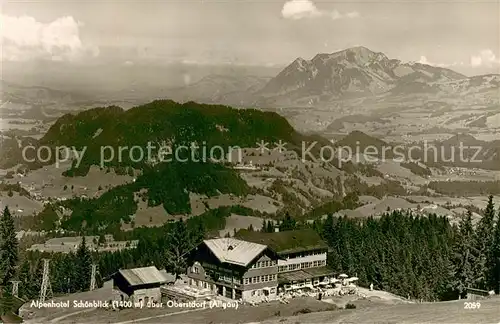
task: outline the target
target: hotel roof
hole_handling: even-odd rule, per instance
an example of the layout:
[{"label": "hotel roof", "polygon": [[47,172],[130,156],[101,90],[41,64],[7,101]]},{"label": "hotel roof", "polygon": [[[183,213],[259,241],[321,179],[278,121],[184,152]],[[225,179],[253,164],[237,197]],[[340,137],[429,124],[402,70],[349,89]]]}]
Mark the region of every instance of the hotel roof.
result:
[{"label": "hotel roof", "polygon": [[266,245],[276,253],[281,255],[291,253],[323,249],[328,249],[327,245],[315,230],[311,229],[296,230],[268,233],[259,232],[242,229],[236,233],[236,237],[243,240]]},{"label": "hotel roof", "polygon": [[260,254],[267,249],[266,245],[244,241],[232,238],[219,238],[217,239],[205,240],[204,243],[218,259],[221,263],[229,263],[244,266],[246,266]]},{"label": "hotel roof", "polygon": [[168,278],[166,278],[154,265],[149,267],[138,268],[130,269],[122,269],[118,271],[125,279],[131,286],[135,286],[156,283],[163,283],[167,282]]}]

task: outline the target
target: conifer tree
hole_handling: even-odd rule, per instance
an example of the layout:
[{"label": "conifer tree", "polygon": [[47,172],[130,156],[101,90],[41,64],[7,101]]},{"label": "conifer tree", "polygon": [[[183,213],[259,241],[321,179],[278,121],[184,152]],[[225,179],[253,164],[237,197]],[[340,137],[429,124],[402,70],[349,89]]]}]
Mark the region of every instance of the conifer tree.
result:
[{"label": "conifer tree", "polygon": [[18,261],[18,242],[16,236],[13,217],[12,217],[8,208],[6,206],[0,219],[0,286],[7,286],[14,277],[16,272],[16,265]]},{"label": "conifer tree", "polygon": [[500,292],[500,208],[499,211],[494,232],[493,243],[491,247],[490,256],[490,261],[491,261],[489,269],[489,288],[495,290],[498,295]]},{"label": "conifer tree", "polygon": [[4,315],[9,314],[12,312],[14,303],[12,294],[11,293],[8,288],[4,286],[0,292],[1,293],[0,300],[0,315]]},{"label": "conifer tree", "polygon": [[282,231],[295,230],[296,228],[296,223],[295,219],[292,218],[288,212],[287,212],[285,217],[284,219],[279,226],[279,230]]},{"label": "conifer tree", "polygon": [[183,220],[179,220],[173,225],[171,229],[167,234],[166,246],[165,255],[165,268],[170,272],[174,274],[178,277],[186,271],[187,265],[187,255],[191,249],[192,245],[188,238],[188,231],[186,225]]},{"label": "conifer tree", "polygon": [[454,260],[455,264],[455,287],[460,297],[464,297],[467,288],[472,286],[474,279],[473,267],[475,263],[473,245],[472,247],[474,236],[474,231],[472,223],[472,212],[469,210],[466,216],[462,218],[459,224],[457,239],[454,248],[455,256]]},{"label": "conifer tree", "polygon": [[86,244],[86,240],[85,236],[82,236],[82,241],[78,248],[76,253],[75,264],[75,272],[76,280],[75,287],[80,291],[84,291],[90,288],[90,282],[92,262],[91,254]]},{"label": "conifer tree", "polygon": [[488,265],[490,257],[491,246],[493,243],[495,208],[493,201],[493,196],[490,195],[488,201],[487,206],[484,212],[484,215],[479,222],[477,226],[475,238],[476,260],[474,269],[475,279],[475,288],[484,289],[488,288],[489,269]]},{"label": "conifer tree", "polygon": [[267,223],[267,232],[271,233],[275,231],[274,226],[272,222],[272,221],[269,220]]},{"label": "conifer tree", "polygon": [[22,263],[20,267],[19,273],[19,277],[18,277],[20,282],[19,291],[19,296],[22,298],[26,299],[30,299],[36,294],[32,292],[32,286],[33,286],[31,278],[32,277],[30,263],[26,258]]}]

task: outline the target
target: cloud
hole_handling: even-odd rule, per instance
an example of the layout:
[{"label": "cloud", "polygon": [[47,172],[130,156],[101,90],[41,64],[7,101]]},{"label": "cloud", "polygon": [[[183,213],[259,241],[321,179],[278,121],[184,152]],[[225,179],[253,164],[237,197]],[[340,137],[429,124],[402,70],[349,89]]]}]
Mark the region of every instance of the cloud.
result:
[{"label": "cloud", "polygon": [[419,61],[418,62],[418,63],[423,64],[439,67],[445,68],[458,66],[462,66],[465,64],[462,62],[444,63],[440,63],[430,62],[427,58],[426,56],[421,56]]},{"label": "cloud", "polygon": [[37,59],[46,59],[56,61],[71,61],[86,57],[93,57],[98,56],[99,52],[98,47],[83,44],[80,38],[80,28],[84,25],[77,21],[71,16],[61,17],[49,23],[42,23],[29,16],[15,16],[0,15],[1,22],[0,39],[0,45],[2,48],[2,60],[15,61],[23,61]]},{"label": "cloud", "polygon": [[317,8],[313,2],[308,0],[292,0],[285,3],[283,7],[281,12],[283,17],[289,19],[297,19],[317,17],[323,15]]},{"label": "cloud", "polygon": [[500,59],[497,59],[496,55],[494,53],[491,49],[484,49],[477,55],[473,55],[470,59],[470,63],[472,67],[492,67],[500,64]]},{"label": "cloud", "polygon": [[297,20],[306,18],[328,17],[334,20],[338,19],[347,18],[357,18],[360,16],[358,12],[351,12],[344,14],[341,13],[336,10],[330,11],[321,10],[317,8],[313,1],[307,0],[291,0],[286,2],[283,6],[281,13],[283,18],[288,19]]},{"label": "cloud", "polygon": [[357,12],[350,12],[346,14],[346,17],[349,18],[356,18],[360,17],[360,14]]}]

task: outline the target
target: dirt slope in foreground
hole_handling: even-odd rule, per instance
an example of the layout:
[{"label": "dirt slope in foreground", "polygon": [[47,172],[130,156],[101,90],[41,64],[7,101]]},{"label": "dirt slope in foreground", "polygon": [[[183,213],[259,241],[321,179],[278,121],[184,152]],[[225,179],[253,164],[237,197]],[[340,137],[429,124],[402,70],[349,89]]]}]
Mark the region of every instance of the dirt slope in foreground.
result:
[{"label": "dirt slope in foreground", "polygon": [[289,324],[312,323],[496,323],[500,323],[500,297],[478,301],[481,305],[479,309],[465,309],[465,303],[469,303],[472,301],[459,301],[413,304],[402,304],[372,307],[358,307],[358,309],[312,313],[283,318],[275,318],[260,323],[263,324]]}]

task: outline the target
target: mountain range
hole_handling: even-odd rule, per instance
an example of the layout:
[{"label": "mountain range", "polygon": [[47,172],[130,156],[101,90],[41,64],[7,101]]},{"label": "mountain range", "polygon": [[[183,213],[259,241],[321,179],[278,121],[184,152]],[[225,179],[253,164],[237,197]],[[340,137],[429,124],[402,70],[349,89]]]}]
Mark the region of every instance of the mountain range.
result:
[{"label": "mountain range", "polygon": [[500,86],[500,74],[469,77],[449,69],[415,62],[404,63],[400,60],[388,58],[385,54],[360,46],[329,54],[318,54],[309,61],[299,57],[274,77],[269,79],[250,76],[238,76],[238,80],[216,76],[205,77],[198,82],[182,89],[165,93],[175,100],[195,100],[211,103],[219,103],[233,105],[269,107],[300,106],[315,106],[330,102],[355,98],[394,97],[422,95],[453,96],[466,94],[487,92]]},{"label": "mountain range", "polygon": [[[266,73],[256,69],[251,69],[234,71],[226,69],[206,69],[199,67],[200,71],[189,69],[167,69],[165,74],[158,76],[154,69],[135,67],[128,75],[134,78],[133,84],[123,85],[115,80],[107,83],[106,95],[100,93],[93,98],[87,86],[76,86],[74,91],[65,91],[53,90],[47,87],[19,86],[14,83],[2,81],[1,93],[3,98],[15,103],[38,104],[53,107],[63,104],[68,109],[89,107],[114,104],[128,108],[158,98],[170,99],[180,102],[195,101],[210,104],[223,104],[241,107],[275,108],[280,107],[314,107],[352,99],[367,98],[382,100],[389,98],[405,98],[409,96],[443,96],[457,98],[461,96],[479,93],[490,97],[491,93],[497,98],[500,85],[500,74],[493,74],[469,77],[446,68],[413,62],[405,63],[397,59],[389,58],[383,53],[373,51],[365,47],[359,46],[332,53],[321,53],[308,60],[299,57],[280,71],[276,67],[268,69]],[[173,86],[172,82],[168,85],[161,81],[166,75],[168,80],[189,77],[181,86]],[[72,90],[70,82],[65,82],[67,88]]]}]

